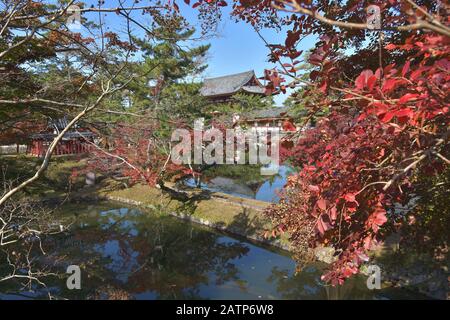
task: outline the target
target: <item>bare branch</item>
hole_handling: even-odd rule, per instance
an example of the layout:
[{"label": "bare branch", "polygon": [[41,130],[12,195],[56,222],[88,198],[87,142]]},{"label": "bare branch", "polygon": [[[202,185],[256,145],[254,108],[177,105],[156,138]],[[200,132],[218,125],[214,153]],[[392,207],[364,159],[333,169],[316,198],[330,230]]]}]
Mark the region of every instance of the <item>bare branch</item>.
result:
[{"label": "bare branch", "polygon": [[[327,18],[316,11],[311,10],[303,7],[298,3],[294,0],[277,0],[276,2],[284,4],[282,6],[272,2],[272,7],[278,10],[296,13],[301,13],[312,17],[326,24],[339,27],[341,28],[369,30],[368,24],[364,23],[356,23],[344,21],[339,21]],[[428,29],[450,37],[450,29],[442,24],[438,25],[435,25],[423,20],[418,19],[416,23],[401,26],[385,27],[380,30],[386,31],[390,30],[399,31],[408,31],[424,29]]]},{"label": "bare branch", "polygon": [[[8,199],[21,190],[36,180],[44,173],[48,166],[53,152],[58,144],[69,130],[83,117],[101,103],[104,97],[117,90],[110,90],[111,83],[114,78],[109,79],[102,93],[92,105],[88,106],[70,121],[66,127],[56,136],[50,145],[44,157],[44,159],[40,167],[32,177],[26,180],[2,196],[0,200],[0,206],[4,204]],[[119,74],[117,72],[116,76]]]}]

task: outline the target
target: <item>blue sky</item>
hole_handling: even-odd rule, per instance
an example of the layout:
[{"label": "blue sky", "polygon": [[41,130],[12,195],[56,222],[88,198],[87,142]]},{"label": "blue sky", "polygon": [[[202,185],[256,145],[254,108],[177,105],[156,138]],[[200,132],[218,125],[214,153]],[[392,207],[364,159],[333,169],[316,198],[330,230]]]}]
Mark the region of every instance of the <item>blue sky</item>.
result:
[{"label": "blue sky", "polygon": [[[204,73],[204,77],[213,77],[251,70],[255,71],[258,77],[263,75],[264,69],[272,68],[276,65],[268,62],[268,56],[269,50],[263,41],[255,32],[251,25],[243,22],[236,22],[230,16],[231,7],[225,7],[217,36],[207,40],[211,45],[207,62],[209,66]],[[264,38],[270,43],[283,43],[286,35],[286,30],[279,31],[266,29],[261,32]],[[183,4],[180,7],[180,12],[193,24],[198,21],[196,15],[196,11]],[[305,39],[302,43],[304,52],[312,47],[314,43],[312,39]],[[280,106],[289,93],[275,96],[275,103]]]},{"label": "blue sky", "polygon": [[[206,63],[209,65],[203,75],[204,78],[220,76],[252,70],[256,71],[257,77],[262,76],[264,69],[273,68],[274,64],[267,62],[269,50],[253,29],[251,25],[243,22],[236,22],[230,17],[231,6],[223,8],[222,20],[218,29],[217,35],[203,42],[211,44]],[[180,12],[188,21],[192,25],[198,30],[201,28],[197,17],[198,11],[188,6],[182,1],[178,1]],[[260,32],[269,43],[283,43],[286,34],[286,30],[277,31],[271,29]],[[124,23],[123,19],[118,19],[116,14],[106,14],[106,24],[110,26],[112,30],[118,32],[123,31]],[[302,48],[305,52],[314,45],[313,38],[308,38],[302,41]],[[284,95],[275,96],[275,103],[280,106],[288,95]],[[114,7],[114,1],[106,1],[105,7]],[[90,14],[90,18],[96,19],[97,14]],[[96,1],[86,1],[89,3],[96,3]],[[198,42],[194,42],[193,45],[198,45]],[[137,33],[140,30],[135,29]]]}]

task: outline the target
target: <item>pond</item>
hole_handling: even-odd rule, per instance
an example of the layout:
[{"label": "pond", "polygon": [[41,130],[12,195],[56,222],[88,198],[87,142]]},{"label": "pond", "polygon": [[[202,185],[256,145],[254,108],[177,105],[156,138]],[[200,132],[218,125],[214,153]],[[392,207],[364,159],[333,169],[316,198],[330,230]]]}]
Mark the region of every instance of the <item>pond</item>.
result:
[{"label": "pond", "polygon": [[[344,286],[335,288],[324,285],[319,279],[324,266],[320,264],[312,264],[295,275],[295,264],[288,253],[218,233],[204,227],[179,220],[175,218],[133,208],[124,208],[120,205],[111,203],[103,205],[67,207],[61,215],[70,226],[70,231],[52,237],[43,242],[47,254],[41,263],[56,265],[63,271],[69,265],[79,265],[82,271],[81,290],[67,290],[65,277],[58,279],[52,278],[45,282],[53,296],[74,299],[99,299],[116,298],[139,299],[376,299],[417,298],[407,292],[397,289],[367,290],[364,277],[356,277],[348,281]],[[11,299],[46,298],[45,291],[39,290],[33,293],[19,290],[11,284],[0,283],[0,299]]]},{"label": "pond", "polygon": [[[207,181],[200,183],[200,188],[214,192],[220,192],[239,197],[254,199],[267,202],[278,202],[279,200],[278,192],[284,187],[287,181],[287,177],[294,171],[290,166],[280,166],[279,169],[278,174],[271,176],[260,176],[259,168],[253,173],[254,179],[251,180],[241,179],[241,177],[226,177],[218,175],[208,178]],[[196,187],[196,182],[193,178],[189,178],[184,181],[185,185],[189,187]]]}]

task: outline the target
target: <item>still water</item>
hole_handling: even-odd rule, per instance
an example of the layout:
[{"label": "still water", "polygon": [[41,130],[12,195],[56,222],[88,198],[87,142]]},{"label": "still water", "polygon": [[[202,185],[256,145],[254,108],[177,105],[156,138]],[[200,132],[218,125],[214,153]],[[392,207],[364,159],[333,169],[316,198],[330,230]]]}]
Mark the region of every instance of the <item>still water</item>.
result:
[{"label": "still water", "polygon": [[[70,231],[53,237],[43,242],[47,254],[42,262],[64,270],[69,265],[79,265],[82,271],[81,290],[67,290],[65,275],[60,279],[50,279],[46,282],[49,290],[56,297],[72,299],[99,299],[116,298],[139,299],[372,299],[417,298],[399,289],[369,291],[366,287],[364,278],[355,278],[338,288],[325,286],[320,280],[322,265],[312,264],[299,273],[294,275],[295,263],[287,253],[217,233],[200,226],[150,212],[109,203],[104,205],[69,207],[59,214],[66,223],[71,223]],[[0,284],[0,299],[47,298],[41,289],[33,293],[18,289],[10,284]]]},{"label": "still water", "polygon": [[[267,202],[278,202],[279,200],[278,192],[281,191],[287,182],[288,177],[294,170],[288,166],[280,166],[279,169],[278,174],[271,176],[266,176],[264,180],[259,182],[257,185],[250,185],[240,179],[217,176],[205,182],[200,183],[200,188],[214,192],[220,192],[239,197],[254,199]],[[196,187],[195,179],[189,178],[184,181],[185,185],[189,187]],[[259,176],[259,171],[257,173]]]}]

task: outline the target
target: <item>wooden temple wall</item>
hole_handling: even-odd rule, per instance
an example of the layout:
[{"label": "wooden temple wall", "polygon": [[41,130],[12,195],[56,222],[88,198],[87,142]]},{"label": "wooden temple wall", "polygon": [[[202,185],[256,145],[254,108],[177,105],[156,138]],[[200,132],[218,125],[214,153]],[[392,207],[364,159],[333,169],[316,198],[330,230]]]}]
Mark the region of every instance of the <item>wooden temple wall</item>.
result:
[{"label": "wooden temple wall", "polygon": [[[92,150],[92,146],[85,142],[78,140],[69,140],[65,141],[62,141],[58,143],[52,155],[68,155],[88,153]],[[42,140],[33,140],[28,147],[27,153],[36,156],[40,157],[44,156],[47,151],[49,147],[51,142]]]}]

